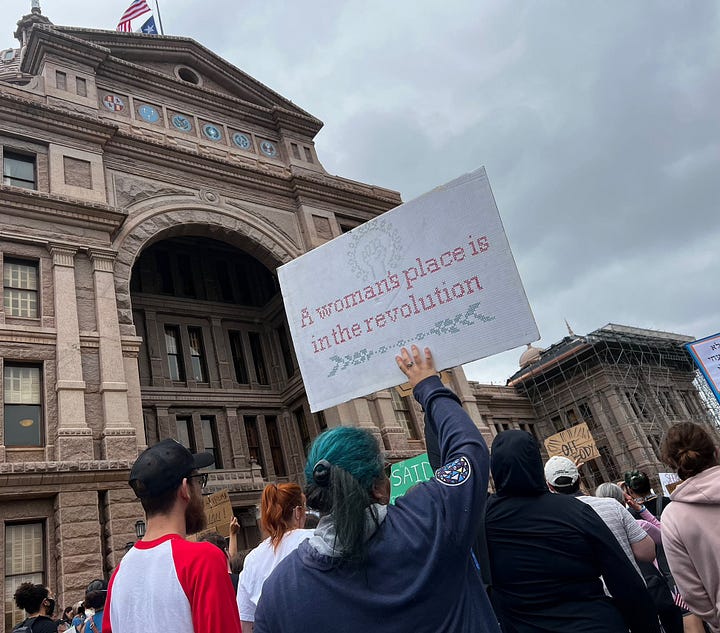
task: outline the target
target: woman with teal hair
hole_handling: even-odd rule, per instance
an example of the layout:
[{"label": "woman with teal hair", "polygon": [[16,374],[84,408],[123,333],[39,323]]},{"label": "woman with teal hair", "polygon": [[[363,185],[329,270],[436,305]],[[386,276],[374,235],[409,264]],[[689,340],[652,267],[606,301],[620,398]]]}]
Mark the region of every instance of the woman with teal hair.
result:
[{"label": "woman with teal hair", "polygon": [[343,426],[326,431],[316,439],[307,457],[307,505],[323,514],[313,536],[282,561],[265,583],[256,614],[254,633],[304,633],[308,631],[333,631],[338,633],[403,632],[412,630],[455,633],[500,632],[470,552],[486,499],[489,464],[488,450],[482,436],[457,399],[439,380],[430,350],[412,347],[412,353],[404,348],[395,361],[412,386],[416,398],[427,412],[426,421],[438,437],[442,465],[431,480],[417,485],[389,507],[390,483],[384,471],[384,457],[375,435],[364,429]]}]

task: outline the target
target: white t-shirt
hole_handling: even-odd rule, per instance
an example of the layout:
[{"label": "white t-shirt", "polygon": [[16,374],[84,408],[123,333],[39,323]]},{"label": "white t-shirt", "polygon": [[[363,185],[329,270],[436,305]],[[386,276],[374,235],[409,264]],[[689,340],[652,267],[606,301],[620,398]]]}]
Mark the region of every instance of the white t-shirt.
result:
[{"label": "white t-shirt", "polygon": [[296,549],[301,542],[312,536],[314,530],[308,529],[296,529],[285,534],[275,550],[269,537],[249,553],[245,559],[242,572],[240,574],[237,595],[237,601],[241,621],[254,622],[257,604],[261,595],[263,583],[279,563],[289,554]]},{"label": "white t-shirt", "polygon": [[589,496],[578,496],[579,500],[591,506],[610,529],[626,555],[638,573],[642,575],[633,554],[631,545],[640,541],[647,537],[647,533],[640,527],[632,516],[617,500],[609,498],[601,498]]},{"label": "white t-shirt", "polygon": [[227,570],[227,561],[222,552],[213,544],[189,542],[177,534],[169,534],[152,541],[140,541],[125,555],[113,574],[109,585],[102,627],[103,633],[133,633],[170,631],[174,633],[241,633],[241,625],[237,612],[227,607],[232,604],[234,592]]}]

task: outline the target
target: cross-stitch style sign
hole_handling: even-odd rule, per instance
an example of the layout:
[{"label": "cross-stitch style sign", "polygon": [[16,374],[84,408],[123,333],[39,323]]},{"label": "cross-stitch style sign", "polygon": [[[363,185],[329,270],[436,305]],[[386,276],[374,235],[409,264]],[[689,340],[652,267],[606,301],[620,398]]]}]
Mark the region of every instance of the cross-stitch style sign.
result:
[{"label": "cross-stitch style sign", "polygon": [[539,335],[499,216],[484,167],[398,207],[319,247],[278,269],[289,325],[312,412],[406,382],[393,359],[403,346],[431,347],[438,370],[456,366],[537,340]]}]

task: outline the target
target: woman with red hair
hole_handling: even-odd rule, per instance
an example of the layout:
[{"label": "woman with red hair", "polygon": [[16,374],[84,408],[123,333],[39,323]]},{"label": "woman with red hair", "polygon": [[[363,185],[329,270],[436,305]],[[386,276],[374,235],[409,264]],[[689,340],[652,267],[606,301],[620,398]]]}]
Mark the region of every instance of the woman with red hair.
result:
[{"label": "woman with red hair", "polygon": [[306,499],[299,485],[294,483],[270,484],[264,488],[261,500],[261,525],[268,537],[247,555],[239,580],[237,599],[242,625],[243,633],[252,633],[255,616],[255,610],[262,591],[263,583],[283,558],[295,550],[300,543],[312,535],[313,531],[304,529],[306,513]]}]

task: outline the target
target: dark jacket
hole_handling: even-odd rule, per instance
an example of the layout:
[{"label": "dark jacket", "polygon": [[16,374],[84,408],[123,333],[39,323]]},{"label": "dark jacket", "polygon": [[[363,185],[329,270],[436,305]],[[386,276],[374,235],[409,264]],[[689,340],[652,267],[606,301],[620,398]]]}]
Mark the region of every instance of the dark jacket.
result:
[{"label": "dark jacket", "polygon": [[[493,602],[504,633],[627,633],[628,625],[634,633],[659,631],[657,614],[642,579],[631,564],[610,530],[590,506],[571,496],[551,494],[547,488],[538,443],[530,434],[523,431],[506,431],[497,436],[492,447],[491,470],[496,489],[487,506],[486,529],[493,585]],[[604,593],[600,575],[615,598],[611,601]]]},{"label": "dark jacket", "polygon": [[26,625],[30,622],[32,625],[32,629],[33,633],[56,633],[57,627],[55,621],[50,618],[43,615],[40,615],[33,618],[27,618],[22,622],[14,627],[14,630],[21,626]]},{"label": "dark jacket", "polygon": [[[370,540],[367,558],[363,565],[351,565],[321,554],[307,540],[280,563],[264,584],[255,619],[254,633],[299,633],[330,631],[337,633],[486,633],[499,633],[498,626],[470,554],[478,521],[486,499],[489,454],[481,435],[453,394],[445,388],[436,376],[421,382],[415,389],[415,397],[429,411],[438,435],[442,463],[446,465],[457,460],[469,469],[441,471],[432,480],[417,485],[388,509],[385,519]],[[453,481],[454,473],[467,474]]]}]

